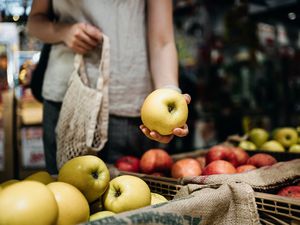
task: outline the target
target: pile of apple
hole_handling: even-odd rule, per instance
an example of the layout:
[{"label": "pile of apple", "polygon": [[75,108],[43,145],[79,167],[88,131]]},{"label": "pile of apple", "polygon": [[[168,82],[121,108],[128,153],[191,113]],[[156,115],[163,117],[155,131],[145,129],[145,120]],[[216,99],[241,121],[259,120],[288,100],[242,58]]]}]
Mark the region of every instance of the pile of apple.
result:
[{"label": "pile of apple", "polygon": [[247,150],[255,150],[257,149],[266,151],[279,152],[289,152],[300,153],[300,128],[286,127],[275,128],[272,132],[268,132],[266,129],[260,128],[254,128],[249,131],[245,136],[247,140],[240,141],[239,146],[240,147]]},{"label": "pile of apple", "polygon": [[[168,152],[163,149],[150,149],[143,154],[141,158],[139,158],[132,156],[124,156],[118,159],[115,164],[116,168],[122,171],[147,174],[155,176],[171,177],[176,179],[191,176],[209,175],[218,174],[229,174],[244,173],[258,168],[275,164],[277,161],[272,155],[265,153],[256,153],[250,157],[246,151],[239,147],[235,147],[230,145],[223,145],[219,144],[214,146],[209,149],[205,156],[199,156],[195,158],[190,157],[186,157],[175,161]],[[282,188],[277,194],[282,196],[298,198],[300,197],[300,181],[299,184]]]},{"label": "pile of apple", "polygon": [[159,194],[152,192],[146,182],[137,176],[127,175],[122,175],[111,179],[109,170],[105,163],[99,158],[95,156],[79,156],[65,163],[59,171],[57,178],[55,178],[45,171],[39,171],[27,177],[23,180],[8,180],[0,185],[0,225],[25,225],[34,224],[38,225],[69,224],[78,224],[114,215],[114,214],[168,201],[165,197]]},{"label": "pile of apple", "polygon": [[227,145],[223,145],[216,145],[210,148],[205,156],[200,156],[195,158],[187,157],[174,161],[170,154],[163,149],[150,149],[144,153],[140,159],[133,156],[124,156],[117,160],[115,165],[120,171],[137,172],[157,176],[162,176],[176,178],[180,178],[190,176],[221,174],[231,174],[244,172],[265,166],[269,166],[277,163],[277,160],[269,154],[263,153],[257,153],[250,157],[246,151],[241,148]]}]

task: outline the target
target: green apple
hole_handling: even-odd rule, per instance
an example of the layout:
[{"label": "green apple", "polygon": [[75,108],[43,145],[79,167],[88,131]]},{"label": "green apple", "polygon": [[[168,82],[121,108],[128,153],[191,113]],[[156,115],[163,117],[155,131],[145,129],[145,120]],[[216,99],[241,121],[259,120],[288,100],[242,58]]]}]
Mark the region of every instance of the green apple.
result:
[{"label": "green apple", "polygon": [[241,140],[238,146],[243,149],[246,150],[255,150],[257,149],[256,145],[252,142],[247,140],[243,140],[242,142]]},{"label": "green apple", "polygon": [[299,153],[300,153],[300,144],[295,144],[291,146],[290,147],[288,150],[288,152]]},{"label": "green apple", "polygon": [[105,210],[111,211],[117,213],[136,209],[150,205],[151,201],[151,192],[149,187],[145,181],[138,177],[130,175],[122,175],[113,179],[109,182],[109,186],[107,190],[103,196],[103,203]]},{"label": "green apple", "polygon": [[166,88],[162,88],[154,91],[148,95],[143,104],[141,110],[141,118],[143,123],[146,127],[152,131],[155,131],[162,135],[169,135],[173,133],[174,128],[183,127],[187,120],[188,116],[188,108],[187,103],[184,96],[178,92],[172,89]]},{"label": "green apple", "polygon": [[51,182],[46,186],[51,190],[55,197],[58,207],[58,217],[56,225],[73,224],[78,224],[86,222],[89,220],[90,213],[89,212],[89,205],[86,199],[82,193],[74,186],[67,183],[61,182]]},{"label": "green apple", "polygon": [[46,171],[39,171],[37,172],[36,172],[25,178],[25,180],[31,180],[40,182],[46,185],[50,183],[55,181],[55,179]]},{"label": "green apple", "polygon": [[285,151],[284,147],[277,141],[275,140],[271,140],[266,142],[261,146],[260,150],[261,149],[262,150],[276,152],[283,152]]},{"label": "green apple", "polygon": [[52,192],[48,189],[46,185],[36,181],[21,181],[6,187],[0,193],[0,224],[3,225],[51,225],[56,224],[58,216],[58,207],[54,196]]},{"label": "green apple", "polygon": [[4,182],[0,184],[0,187],[4,188],[3,189],[13,184],[20,182],[19,180],[15,179],[9,179],[11,180],[4,181]]},{"label": "green apple", "polygon": [[255,144],[257,148],[260,148],[262,145],[263,144],[269,139],[269,134],[265,129],[261,128],[254,128],[249,131],[249,140]]},{"label": "green apple", "polygon": [[166,202],[168,201],[164,196],[157,193],[151,192],[151,205],[157,204],[160,203]]},{"label": "green apple", "polygon": [[58,181],[69,183],[79,189],[84,195],[88,201],[90,203],[101,197],[107,188],[110,180],[110,174],[108,169],[106,165],[99,157],[91,155],[82,156],[76,157],[66,162],[59,171],[58,177]]},{"label": "green apple", "polygon": [[278,129],[274,135],[274,139],[278,141],[280,143],[285,147],[287,148],[297,143],[298,141],[298,134],[296,129],[288,127],[284,127],[286,128],[282,128]]},{"label": "green apple", "polygon": [[107,217],[115,215],[116,213],[109,211],[102,211],[95,213],[90,216],[89,221],[93,221],[101,219]]}]

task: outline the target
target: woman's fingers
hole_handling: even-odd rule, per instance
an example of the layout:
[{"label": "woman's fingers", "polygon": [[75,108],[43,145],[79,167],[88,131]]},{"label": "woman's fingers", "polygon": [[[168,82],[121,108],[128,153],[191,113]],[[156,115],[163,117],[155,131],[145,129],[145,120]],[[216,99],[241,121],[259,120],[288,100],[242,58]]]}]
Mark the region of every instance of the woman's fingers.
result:
[{"label": "woman's fingers", "polygon": [[91,40],[96,42],[98,44],[102,42],[103,36],[101,30],[96,27],[93,26],[89,24],[86,24],[85,30],[84,30],[87,35]]},{"label": "woman's fingers", "polygon": [[185,99],[188,105],[191,101],[191,96],[188,94],[183,94]]},{"label": "woman's fingers", "polygon": [[148,137],[149,139],[154,140],[161,143],[169,143],[172,139],[174,135],[173,134],[171,135],[161,135],[158,133],[154,131],[150,131],[148,128],[143,125],[141,125],[140,127],[141,131],[145,134],[144,135]]},{"label": "woman's fingers", "polygon": [[181,128],[176,128],[173,130],[173,134],[176,136],[181,137],[187,136],[189,132],[187,124],[186,124]]},{"label": "woman's fingers", "polygon": [[97,45],[101,43],[102,38],[102,34],[100,30],[97,28],[91,25],[83,23],[76,23],[78,24],[74,24],[71,26],[66,39],[65,41],[69,47],[75,51],[77,53],[84,54],[96,47]]}]

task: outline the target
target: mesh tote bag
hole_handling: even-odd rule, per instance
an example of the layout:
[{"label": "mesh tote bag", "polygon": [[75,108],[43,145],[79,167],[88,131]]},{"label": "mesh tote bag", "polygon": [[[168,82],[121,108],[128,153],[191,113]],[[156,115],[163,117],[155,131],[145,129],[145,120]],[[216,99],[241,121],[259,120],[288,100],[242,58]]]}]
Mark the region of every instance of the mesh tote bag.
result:
[{"label": "mesh tote bag", "polygon": [[99,66],[99,79],[98,77],[96,88],[89,87],[86,73],[84,67],[83,55],[76,54],[74,58],[74,70],[71,75],[68,85],[69,85],[62,103],[62,106],[56,129],[57,141],[57,165],[59,169],[67,161],[78,156],[90,154],[95,154],[102,149],[107,140],[108,121],[109,117],[108,106],[108,87],[110,58],[110,46],[108,37],[103,34],[103,41]]}]

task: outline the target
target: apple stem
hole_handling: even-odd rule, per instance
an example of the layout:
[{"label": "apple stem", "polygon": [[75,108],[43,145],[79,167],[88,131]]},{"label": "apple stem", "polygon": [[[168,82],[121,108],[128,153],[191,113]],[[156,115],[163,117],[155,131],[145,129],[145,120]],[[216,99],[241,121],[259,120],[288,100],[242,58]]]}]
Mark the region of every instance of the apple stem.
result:
[{"label": "apple stem", "polygon": [[171,113],[175,108],[175,104],[171,104],[173,103],[169,104],[168,105],[168,111]]},{"label": "apple stem", "polygon": [[121,194],[121,192],[118,188],[115,193],[115,197],[119,197]]},{"label": "apple stem", "polygon": [[98,179],[98,173],[96,172],[92,172],[92,176],[94,179]]}]

